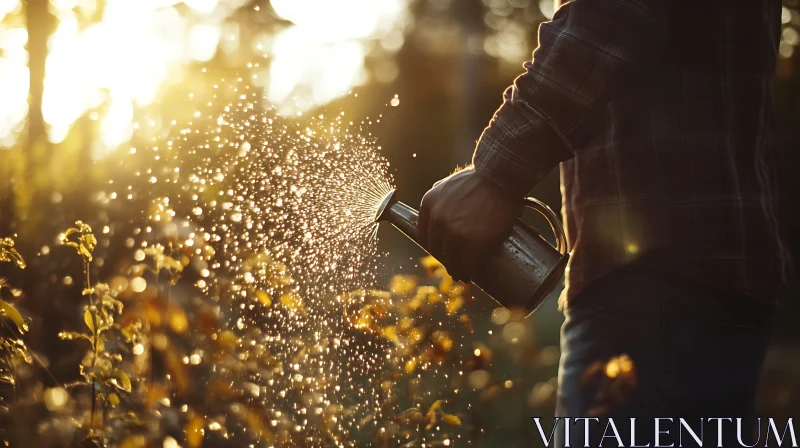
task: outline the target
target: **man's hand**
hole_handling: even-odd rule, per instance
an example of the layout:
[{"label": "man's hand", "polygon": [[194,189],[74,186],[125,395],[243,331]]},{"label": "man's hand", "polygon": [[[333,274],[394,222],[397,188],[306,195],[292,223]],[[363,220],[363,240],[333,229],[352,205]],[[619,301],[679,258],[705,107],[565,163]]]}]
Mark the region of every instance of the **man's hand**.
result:
[{"label": "man's hand", "polygon": [[482,269],[486,254],[504,241],[521,215],[523,207],[521,198],[514,197],[478,174],[470,167],[437,182],[424,196],[421,203],[417,231],[418,242],[443,264],[455,279],[468,282]]}]

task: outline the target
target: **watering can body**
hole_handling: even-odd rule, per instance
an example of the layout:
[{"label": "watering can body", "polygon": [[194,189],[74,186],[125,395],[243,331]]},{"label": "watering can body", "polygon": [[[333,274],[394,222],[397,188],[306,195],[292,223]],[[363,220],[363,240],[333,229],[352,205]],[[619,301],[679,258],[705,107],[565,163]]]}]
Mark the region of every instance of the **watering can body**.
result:
[{"label": "watering can body", "polygon": [[[531,314],[539,307],[555,288],[563,275],[568,259],[566,237],[558,218],[552,210],[541,202],[533,198],[525,198],[525,205],[539,212],[548,220],[556,237],[557,247],[554,247],[542,237],[536,229],[520,221],[513,228],[508,238],[488,256],[484,269],[472,279],[473,283],[499,303],[508,308],[522,308],[526,316]],[[384,200],[378,212],[377,220],[388,221],[408,237],[416,242],[418,212],[407,205],[393,199],[393,190]]]}]

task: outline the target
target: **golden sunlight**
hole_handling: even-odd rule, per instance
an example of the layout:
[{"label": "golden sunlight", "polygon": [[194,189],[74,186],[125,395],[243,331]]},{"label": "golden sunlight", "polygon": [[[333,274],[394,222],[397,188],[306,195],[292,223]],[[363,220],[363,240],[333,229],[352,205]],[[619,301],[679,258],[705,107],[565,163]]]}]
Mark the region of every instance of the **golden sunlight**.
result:
[{"label": "golden sunlight", "polygon": [[[29,75],[27,67],[27,54],[25,48],[28,34],[22,23],[15,23],[9,26],[0,26],[0,80],[0,98],[4,98],[0,105],[0,147],[13,145],[13,135],[22,130],[24,119],[27,114],[27,93],[29,89]],[[7,15],[18,12],[21,8],[21,2],[17,0],[0,0],[0,23],[2,23]]]},{"label": "golden sunlight", "polygon": [[372,42],[390,36],[397,39],[398,33],[406,24],[407,0],[345,0],[334,2],[326,0],[273,0],[272,5],[277,14],[294,24],[275,37],[269,50],[271,58],[270,73],[266,96],[268,101],[279,105],[282,112],[304,111],[329,102],[348,93],[352,88],[365,82],[368,77],[363,66]]},{"label": "golden sunlight", "polygon": [[[65,139],[76,120],[85,115],[97,121],[98,142],[94,151],[94,158],[101,157],[130,139],[133,131],[134,111],[156,102],[164,86],[184,79],[182,71],[190,62],[204,62],[212,59],[220,48],[228,50],[238,45],[238,28],[226,26],[225,20],[245,2],[241,0],[148,0],[144,1],[116,0],[104,1],[50,0],[50,12],[58,22],[49,39],[43,102],[43,117],[48,126],[48,140],[57,144]],[[309,110],[347,94],[353,87],[366,82],[365,60],[371,52],[371,43],[393,33],[394,41],[406,20],[407,0],[330,2],[319,0],[273,0],[272,5],[276,14],[291,23],[275,35],[260,50],[270,69],[264,98],[286,113]],[[14,145],[24,127],[29,86],[28,56],[25,48],[28,38],[23,19],[3,20],[6,15],[22,16],[24,12],[21,0],[0,0],[0,98],[0,148]],[[87,25],[87,17],[100,16],[100,20]]]}]

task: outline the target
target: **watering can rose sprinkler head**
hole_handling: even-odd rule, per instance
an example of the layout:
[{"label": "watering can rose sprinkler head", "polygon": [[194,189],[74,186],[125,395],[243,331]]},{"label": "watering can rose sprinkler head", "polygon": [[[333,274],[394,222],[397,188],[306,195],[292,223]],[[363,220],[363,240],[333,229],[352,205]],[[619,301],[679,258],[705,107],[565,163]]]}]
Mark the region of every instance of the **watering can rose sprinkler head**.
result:
[{"label": "watering can rose sprinkler head", "polygon": [[[510,235],[501,246],[488,255],[485,267],[481,273],[473,278],[473,283],[506,308],[522,308],[526,316],[533,313],[553,291],[560,281],[566,267],[568,259],[566,236],[557,215],[545,204],[533,198],[527,198],[523,201],[526,207],[534,209],[547,219],[556,237],[556,248],[547,242],[536,229],[520,221],[514,226]],[[387,221],[416,243],[418,212],[395,198],[396,189],[393,189],[383,197],[377,209],[375,217],[376,222]]]},{"label": "watering can rose sprinkler head", "polygon": [[375,221],[376,223],[387,218],[383,216],[387,210],[389,205],[394,201],[394,197],[397,189],[391,189],[383,198],[380,203],[375,216]]}]

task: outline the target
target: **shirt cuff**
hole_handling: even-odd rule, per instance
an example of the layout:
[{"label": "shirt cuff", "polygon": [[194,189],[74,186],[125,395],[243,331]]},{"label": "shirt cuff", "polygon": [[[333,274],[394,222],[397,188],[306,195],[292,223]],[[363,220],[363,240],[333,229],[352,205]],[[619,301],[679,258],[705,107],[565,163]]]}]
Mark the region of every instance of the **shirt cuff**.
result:
[{"label": "shirt cuff", "polygon": [[513,195],[523,197],[555,167],[562,161],[574,156],[568,141],[544,118],[526,105],[506,101],[497,112],[489,125],[482,134],[476,146],[472,160],[476,173]]}]

